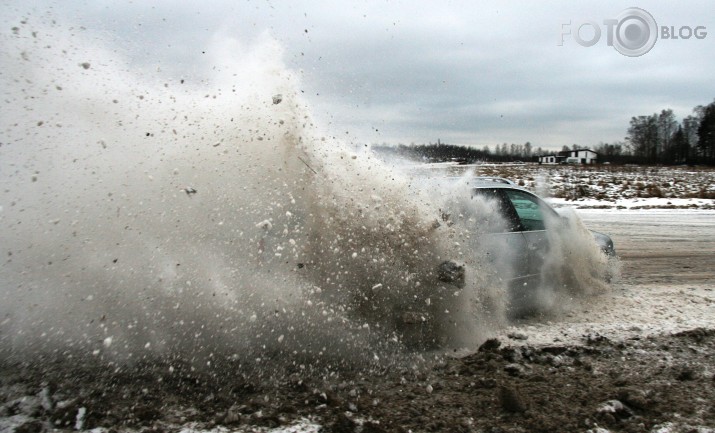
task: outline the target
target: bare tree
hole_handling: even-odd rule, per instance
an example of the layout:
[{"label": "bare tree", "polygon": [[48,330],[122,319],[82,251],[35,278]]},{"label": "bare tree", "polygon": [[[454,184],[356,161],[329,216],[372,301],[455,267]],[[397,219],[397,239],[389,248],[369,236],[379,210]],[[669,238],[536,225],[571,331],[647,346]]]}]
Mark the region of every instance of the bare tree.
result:
[{"label": "bare tree", "polygon": [[656,162],[658,154],[658,128],[657,115],[654,114],[650,116],[644,116],[632,117],[630,123],[628,130],[628,135],[626,138],[630,152],[635,156],[649,162]]},{"label": "bare tree", "polygon": [[675,116],[672,109],[664,109],[658,116],[657,124],[658,126],[658,140],[656,150],[656,158],[662,162],[670,163],[675,162],[674,159],[675,158],[673,146],[673,136],[678,126]]}]

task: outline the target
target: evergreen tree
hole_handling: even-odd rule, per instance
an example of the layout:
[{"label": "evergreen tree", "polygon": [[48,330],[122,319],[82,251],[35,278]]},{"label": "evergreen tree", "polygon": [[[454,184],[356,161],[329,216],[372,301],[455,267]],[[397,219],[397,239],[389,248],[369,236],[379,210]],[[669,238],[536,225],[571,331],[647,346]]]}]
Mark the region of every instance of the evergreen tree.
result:
[{"label": "evergreen tree", "polygon": [[703,158],[704,162],[711,164],[715,163],[715,100],[714,102],[705,107],[703,112],[703,116],[698,128],[698,149]]}]

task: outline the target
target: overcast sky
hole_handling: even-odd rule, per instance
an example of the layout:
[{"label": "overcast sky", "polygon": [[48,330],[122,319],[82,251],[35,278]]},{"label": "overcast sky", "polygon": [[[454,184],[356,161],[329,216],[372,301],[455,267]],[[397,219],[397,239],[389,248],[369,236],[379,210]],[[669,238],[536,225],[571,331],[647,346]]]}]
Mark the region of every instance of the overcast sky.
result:
[{"label": "overcast sky", "polygon": [[[624,139],[630,117],[672,108],[680,120],[695,106],[709,104],[715,97],[715,9],[712,2],[553,1],[536,6],[535,2],[329,1],[92,1],[71,1],[55,3],[34,2],[32,7],[16,2],[4,10],[6,27],[17,13],[37,13],[51,7],[56,16],[108,36],[138,65],[156,64],[180,74],[189,74],[218,35],[229,36],[249,45],[268,33],[283,45],[285,65],[300,73],[306,98],[317,121],[336,135],[368,143],[424,143],[437,141],[474,146],[530,142],[536,147],[555,148],[576,143],[584,147]],[[624,56],[607,44],[607,27],[602,22],[635,5],[651,13],[658,27],[705,27],[708,35],[700,39],[659,39],[650,51],[639,57]],[[600,25],[601,38],[591,48],[580,45],[572,35],[577,26],[590,20]],[[589,24],[582,28],[582,40],[595,39]]]}]

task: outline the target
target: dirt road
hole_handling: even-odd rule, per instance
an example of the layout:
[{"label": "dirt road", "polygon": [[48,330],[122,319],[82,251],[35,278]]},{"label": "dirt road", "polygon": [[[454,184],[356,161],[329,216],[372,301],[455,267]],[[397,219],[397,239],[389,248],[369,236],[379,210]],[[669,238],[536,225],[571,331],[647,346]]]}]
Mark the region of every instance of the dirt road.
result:
[{"label": "dirt road", "polygon": [[623,260],[623,283],[633,285],[641,284],[706,285],[715,288],[715,212],[711,211],[648,210],[631,211],[579,210],[579,214],[589,228],[610,234],[616,243],[619,255]]}]

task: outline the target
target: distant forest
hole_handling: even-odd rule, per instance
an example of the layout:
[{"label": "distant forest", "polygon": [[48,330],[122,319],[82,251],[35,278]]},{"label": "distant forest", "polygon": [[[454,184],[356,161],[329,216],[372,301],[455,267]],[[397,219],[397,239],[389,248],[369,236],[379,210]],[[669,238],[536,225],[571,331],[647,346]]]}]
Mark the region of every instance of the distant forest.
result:
[{"label": "distant forest", "polygon": [[[598,153],[600,162],[608,162],[617,164],[630,163],[661,164],[669,165],[692,164],[715,165],[715,100],[707,106],[696,106],[692,113],[679,122],[670,108],[657,113],[632,117],[624,140],[611,143],[601,143],[591,147],[575,144],[571,147],[563,146],[562,150],[590,149]],[[522,144],[496,144],[493,149],[486,145],[480,149],[475,147],[446,144],[438,140],[437,143],[390,146],[386,145],[373,145],[373,150],[386,154],[393,154],[412,159],[418,159],[433,162],[458,161],[466,163],[482,162],[537,162],[539,156],[557,153],[557,151],[534,148],[530,142]]]}]

